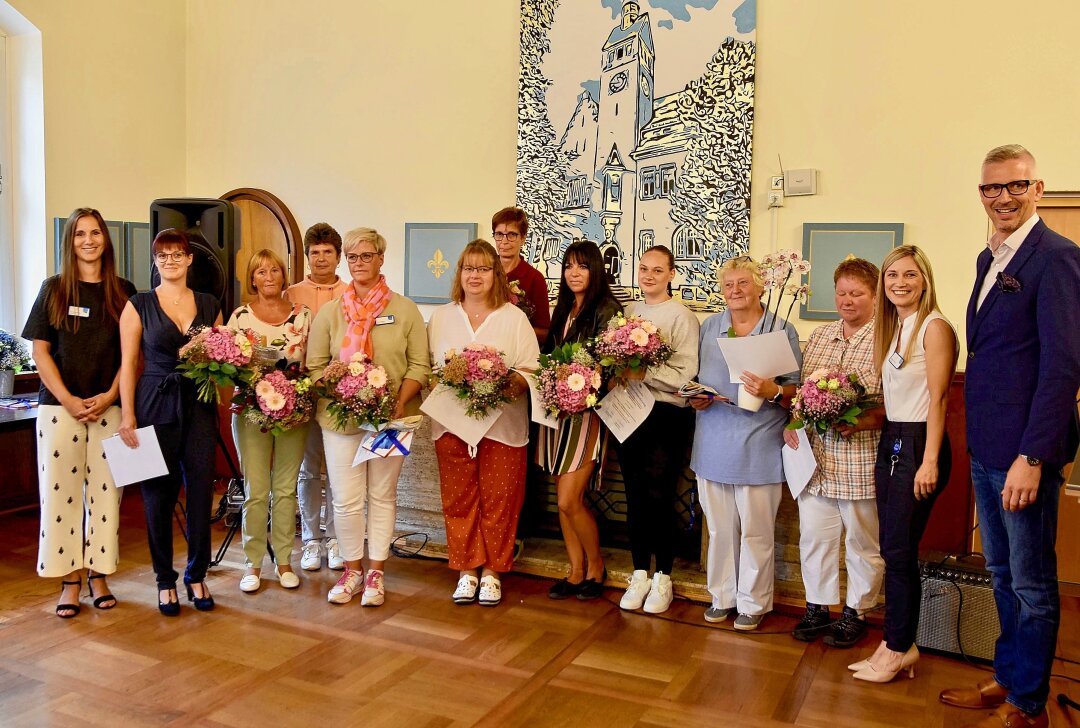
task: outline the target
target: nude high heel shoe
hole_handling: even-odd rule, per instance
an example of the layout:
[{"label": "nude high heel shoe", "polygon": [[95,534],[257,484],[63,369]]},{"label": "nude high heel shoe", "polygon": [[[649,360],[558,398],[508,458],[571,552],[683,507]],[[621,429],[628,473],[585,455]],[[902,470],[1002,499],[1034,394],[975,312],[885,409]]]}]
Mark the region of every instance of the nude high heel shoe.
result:
[{"label": "nude high heel shoe", "polygon": [[876,683],[889,683],[901,672],[907,670],[909,679],[915,677],[915,666],[919,658],[917,647],[913,644],[901,659],[900,667],[893,671],[883,671],[875,669],[872,664],[854,673],[853,678]]}]

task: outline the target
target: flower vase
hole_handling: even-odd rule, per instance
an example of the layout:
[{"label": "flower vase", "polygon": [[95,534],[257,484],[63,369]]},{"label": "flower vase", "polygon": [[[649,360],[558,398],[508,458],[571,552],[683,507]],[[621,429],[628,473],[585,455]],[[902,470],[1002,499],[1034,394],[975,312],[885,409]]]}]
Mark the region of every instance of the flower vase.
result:
[{"label": "flower vase", "polygon": [[13,392],[15,371],[11,370],[0,370],[0,397],[4,398],[11,397]]},{"label": "flower vase", "polygon": [[758,411],[764,402],[764,398],[751,394],[745,390],[744,386],[739,384],[737,402],[739,407],[745,410],[752,412]]}]

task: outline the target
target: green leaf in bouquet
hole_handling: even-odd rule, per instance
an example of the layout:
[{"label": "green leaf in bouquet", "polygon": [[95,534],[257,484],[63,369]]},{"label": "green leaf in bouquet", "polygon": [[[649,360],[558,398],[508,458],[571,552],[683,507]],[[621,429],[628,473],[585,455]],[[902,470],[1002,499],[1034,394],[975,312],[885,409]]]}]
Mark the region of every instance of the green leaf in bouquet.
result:
[{"label": "green leaf in bouquet", "polygon": [[219,370],[225,374],[230,376],[234,375],[237,371],[237,367],[230,363],[224,363],[220,365]]},{"label": "green leaf in bouquet", "polygon": [[215,372],[219,370],[220,366],[218,362],[210,362],[207,366],[208,370]]}]

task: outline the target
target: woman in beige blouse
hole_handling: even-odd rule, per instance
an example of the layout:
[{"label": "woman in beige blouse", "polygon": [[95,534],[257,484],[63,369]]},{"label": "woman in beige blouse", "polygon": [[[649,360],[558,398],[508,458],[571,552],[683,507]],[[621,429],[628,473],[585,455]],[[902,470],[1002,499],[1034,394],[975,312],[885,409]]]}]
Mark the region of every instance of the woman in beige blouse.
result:
[{"label": "woman in beige blouse", "polygon": [[[393,418],[398,418],[419,413],[419,392],[430,376],[429,350],[424,322],[415,303],[390,290],[381,272],[387,240],[371,228],[357,228],[346,233],[343,246],[352,284],[340,298],[322,307],[313,322],[308,344],[307,364],[315,380],[333,357],[348,361],[354,352],[365,352],[375,364],[383,367],[397,391]],[[326,402],[318,403],[318,421],[323,430],[327,472],[333,490],[333,506],[339,546],[347,567],[328,595],[328,602],[348,603],[363,584],[362,606],[378,606],[384,602],[383,570],[393,535],[396,513],[396,488],[404,457],[373,458],[353,468],[352,462],[364,433],[356,428],[338,429],[326,412]],[[368,562],[366,576],[362,563],[366,533]]]}]

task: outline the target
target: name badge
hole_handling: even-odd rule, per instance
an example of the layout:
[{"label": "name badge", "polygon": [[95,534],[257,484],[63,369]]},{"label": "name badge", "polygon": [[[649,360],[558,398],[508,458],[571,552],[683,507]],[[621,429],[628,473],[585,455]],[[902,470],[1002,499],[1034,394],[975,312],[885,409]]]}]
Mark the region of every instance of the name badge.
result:
[{"label": "name badge", "polygon": [[376,318],[375,323],[376,326],[387,325],[395,323],[395,317],[392,315],[387,315],[385,316],[380,316]]},{"label": "name badge", "polygon": [[900,369],[903,365],[905,360],[903,356],[898,352],[894,352],[888,359],[888,363],[892,365],[896,369]]},{"label": "name badge", "polygon": [[68,315],[83,318],[89,317],[90,313],[90,309],[87,307],[69,306]]}]

